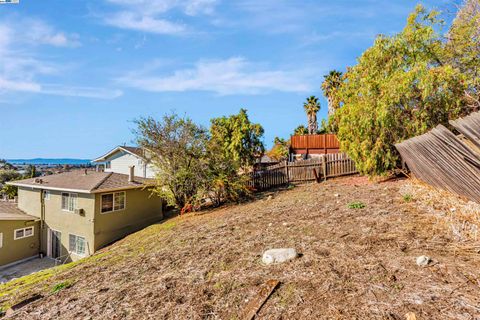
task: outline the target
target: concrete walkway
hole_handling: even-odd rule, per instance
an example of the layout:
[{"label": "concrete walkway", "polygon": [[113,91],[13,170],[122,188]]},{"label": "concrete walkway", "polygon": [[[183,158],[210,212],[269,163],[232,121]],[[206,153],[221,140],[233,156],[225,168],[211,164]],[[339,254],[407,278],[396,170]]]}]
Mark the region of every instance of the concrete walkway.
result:
[{"label": "concrete walkway", "polygon": [[48,258],[39,259],[41,258],[36,258],[31,260],[30,260],[4,268],[0,268],[0,284],[24,276],[55,266],[55,260]]}]

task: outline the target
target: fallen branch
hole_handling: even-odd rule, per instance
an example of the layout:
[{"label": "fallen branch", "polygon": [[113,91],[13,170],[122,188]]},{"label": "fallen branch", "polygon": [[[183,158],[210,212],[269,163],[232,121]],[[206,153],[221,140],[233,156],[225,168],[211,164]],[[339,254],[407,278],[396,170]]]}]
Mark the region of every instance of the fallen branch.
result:
[{"label": "fallen branch", "polygon": [[257,314],[261,308],[265,303],[280,283],[278,280],[272,280],[267,281],[262,287],[257,294],[253,300],[251,300],[242,313],[239,319],[246,320],[252,320]]}]

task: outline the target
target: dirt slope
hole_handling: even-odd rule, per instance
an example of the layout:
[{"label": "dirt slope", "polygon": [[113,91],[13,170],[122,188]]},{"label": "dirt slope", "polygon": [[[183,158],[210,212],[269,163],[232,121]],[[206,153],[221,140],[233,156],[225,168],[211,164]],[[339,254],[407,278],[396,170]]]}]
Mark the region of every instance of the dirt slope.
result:
[{"label": "dirt slope", "polygon": [[[20,309],[12,318],[23,319],[234,319],[267,279],[278,279],[282,283],[259,312],[259,319],[405,319],[406,312],[414,312],[418,319],[480,319],[480,261],[478,253],[466,250],[450,238],[448,229],[430,214],[419,210],[414,199],[407,203],[398,192],[404,181],[368,185],[364,179],[353,178],[300,187],[275,193],[271,199],[267,196],[250,203],[172,219],[132,235],[82,262],[57,272],[41,281],[18,282],[17,289],[1,297],[10,287],[0,287],[0,304],[7,305],[38,292],[43,293],[45,297]],[[295,247],[304,256],[289,263],[271,266],[263,266],[259,261],[264,250],[277,247]],[[415,258],[423,253],[435,259],[433,265],[423,268],[416,266]],[[353,201],[363,201],[367,206],[363,209],[349,209],[347,205]],[[52,287],[59,285],[64,288],[53,294]]]}]

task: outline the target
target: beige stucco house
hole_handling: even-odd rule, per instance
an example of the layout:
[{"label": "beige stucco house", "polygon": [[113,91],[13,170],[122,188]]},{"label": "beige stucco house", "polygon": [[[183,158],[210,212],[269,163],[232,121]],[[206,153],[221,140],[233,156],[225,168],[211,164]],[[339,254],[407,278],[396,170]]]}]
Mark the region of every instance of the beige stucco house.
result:
[{"label": "beige stucco house", "polygon": [[18,209],[17,204],[13,202],[4,201],[0,201],[0,266],[30,258],[30,257],[38,255],[40,246],[38,234],[39,232],[39,219],[33,216],[28,215]]},{"label": "beige stucco house", "polygon": [[130,167],[134,165],[134,175],[139,177],[148,178],[155,178],[155,168],[150,159],[147,152],[143,149],[139,147],[125,146],[118,146],[100,157],[91,161],[98,166],[103,166],[103,171],[110,172],[129,174]]},{"label": "beige stucco house", "polygon": [[[4,247],[0,247],[0,265],[2,265],[40,253],[62,261],[72,261],[92,254],[102,247],[130,233],[138,230],[163,218],[161,198],[152,194],[153,180],[139,177],[133,174],[135,168],[131,168],[129,174],[80,170],[37,178],[8,182],[18,188],[18,207],[16,212],[18,220],[2,220],[0,213],[0,231],[4,238]],[[30,239],[24,243],[16,240],[11,241],[10,237],[24,227],[34,226],[34,231],[24,230],[24,235],[28,233]],[[6,245],[22,253],[20,257],[2,253]],[[33,247],[31,251],[27,247]]]}]

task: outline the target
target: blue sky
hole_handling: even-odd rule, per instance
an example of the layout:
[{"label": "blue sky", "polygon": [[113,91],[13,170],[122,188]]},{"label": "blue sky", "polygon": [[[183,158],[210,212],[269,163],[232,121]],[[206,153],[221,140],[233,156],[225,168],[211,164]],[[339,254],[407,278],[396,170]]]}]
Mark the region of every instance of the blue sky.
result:
[{"label": "blue sky", "polygon": [[[117,145],[133,142],[133,120],[143,116],[159,117],[174,110],[207,127],[211,118],[236,113],[242,107],[247,109],[252,120],[261,123],[265,129],[265,143],[270,146],[275,136],[288,137],[295,127],[306,122],[302,106],[307,95],[321,96],[320,117],[325,117],[327,104],[320,90],[323,75],[332,69],[345,70],[373,41],[377,34],[392,34],[402,30],[408,15],[418,2],[406,0],[313,1],[309,0],[136,0],[20,0],[20,4],[0,4],[0,158],[66,157],[95,158]],[[452,1],[433,1],[421,2],[429,8],[452,9]]]}]

